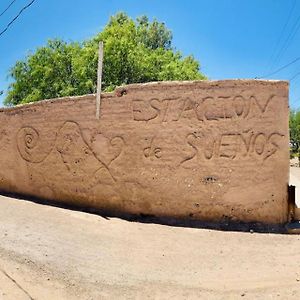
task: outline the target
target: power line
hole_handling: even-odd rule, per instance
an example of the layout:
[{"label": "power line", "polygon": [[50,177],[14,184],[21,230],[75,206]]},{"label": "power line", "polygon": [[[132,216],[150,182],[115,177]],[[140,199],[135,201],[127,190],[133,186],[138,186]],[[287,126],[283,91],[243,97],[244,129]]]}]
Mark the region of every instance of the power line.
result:
[{"label": "power line", "polygon": [[291,33],[290,38],[283,49],[279,58],[278,57],[279,61],[283,55],[290,45],[295,37],[297,33],[300,28],[300,17],[299,15],[298,22],[298,23],[293,33]]},{"label": "power line", "polygon": [[289,79],[290,82],[294,80],[294,79],[300,75],[300,72],[297,73]]},{"label": "power line", "polygon": [[8,6],[0,15],[0,18],[14,3],[15,2],[18,0],[13,0]]},{"label": "power line", "polygon": [[[290,21],[291,17],[296,5],[296,0],[294,0],[293,4],[289,12],[288,17],[285,23],[285,24],[282,29],[279,37],[275,45],[272,55],[270,59],[271,62],[276,54],[276,51],[282,40],[283,36]],[[272,69],[274,65],[274,61],[271,65],[270,69]]]},{"label": "power line", "polygon": [[276,64],[282,57],[285,52],[286,51],[293,40],[298,31],[300,27],[300,15],[299,15],[291,30],[289,34],[285,40],[283,44],[274,61],[274,64]]},{"label": "power line", "polygon": [[24,11],[32,5],[35,1],[36,0],[32,0],[30,3],[23,7],[15,17],[9,22],[5,28],[6,29],[4,29],[0,32],[0,36],[2,36],[9,28],[18,18],[23,12]]},{"label": "power line", "polygon": [[300,57],[297,58],[289,63],[272,72],[263,76],[257,78],[266,78],[276,74],[285,69],[291,65],[295,63],[300,60]]}]

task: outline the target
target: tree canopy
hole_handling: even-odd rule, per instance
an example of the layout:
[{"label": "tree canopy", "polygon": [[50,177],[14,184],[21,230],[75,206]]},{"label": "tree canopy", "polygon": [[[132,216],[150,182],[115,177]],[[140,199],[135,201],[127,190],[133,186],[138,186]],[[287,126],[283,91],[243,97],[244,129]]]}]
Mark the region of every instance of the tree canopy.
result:
[{"label": "tree canopy", "polygon": [[134,20],[123,13],[119,13],[110,18],[109,22],[101,32],[92,38],[83,42],[66,42],[59,39],[49,40],[46,46],[38,48],[35,52],[30,54],[23,60],[17,61],[10,71],[9,75],[13,80],[9,87],[5,101],[6,106],[37,101],[43,99],[92,93],[96,92],[97,76],[98,44],[100,40],[104,42],[104,57],[102,86],[105,91],[111,91],[117,86],[133,83],[168,80],[186,80],[207,79],[200,71],[200,63],[191,56],[184,57],[180,51],[175,50],[172,46],[172,33],[164,24],[154,19],[151,23],[145,15]]},{"label": "tree canopy", "polygon": [[298,110],[293,110],[291,111],[290,112],[289,122],[290,134],[290,141],[292,149],[290,150],[295,153],[300,151],[300,111]]}]

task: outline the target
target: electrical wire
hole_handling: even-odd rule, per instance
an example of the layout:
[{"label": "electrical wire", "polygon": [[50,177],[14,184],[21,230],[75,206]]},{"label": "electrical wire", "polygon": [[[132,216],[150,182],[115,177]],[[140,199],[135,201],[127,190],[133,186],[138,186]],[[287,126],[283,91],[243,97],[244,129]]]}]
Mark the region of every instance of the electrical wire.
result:
[{"label": "electrical wire", "polygon": [[18,1],[17,0],[13,0],[8,6],[1,14],[0,12],[0,18],[14,3],[14,2]]},{"label": "electrical wire", "polygon": [[300,60],[300,57],[297,58],[289,63],[272,72],[268,74],[263,75],[265,76],[258,77],[259,79],[264,78],[266,78],[276,74],[285,69],[291,65],[295,63]]},{"label": "electrical wire", "polygon": [[300,72],[297,73],[288,80],[291,82],[295,79],[300,75]]},{"label": "electrical wire", "polygon": [[299,15],[291,30],[289,34],[285,40],[279,52],[274,61],[274,65],[275,64],[281,60],[279,59],[281,59],[288,48],[289,46],[292,42],[300,27],[300,15]]},{"label": "electrical wire", "polygon": [[32,0],[31,2],[22,8],[19,12],[7,25],[0,33],[0,38],[9,28],[19,17],[23,12],[24,11],[32,5],[35,1],[36,0]]},{"label": "electrical wire", "polygon": [[288,48],[292,42],[295,37],[297,33],[300,28],[300,15],[298,21],[299,19],[299,21],[297,26],[286,45],[283,49],[283,50],[279,58],[279,61],[283,55]]},{"label": "electrical wire", "polygon": [[[282,29],[279,37],[276,43],[272,54],[270,60],[270,68],[271,70],[274,66],[275,62],[273,60],[276,54],[276,51],[279,46],[280,45],[287,27],[289,23],[294,10],[296,5],[296,0],[294,0],[293,4],[289,12],[288,17],[285,23],[285,24]],[[271,64],[272,60],[274,62]]]}]

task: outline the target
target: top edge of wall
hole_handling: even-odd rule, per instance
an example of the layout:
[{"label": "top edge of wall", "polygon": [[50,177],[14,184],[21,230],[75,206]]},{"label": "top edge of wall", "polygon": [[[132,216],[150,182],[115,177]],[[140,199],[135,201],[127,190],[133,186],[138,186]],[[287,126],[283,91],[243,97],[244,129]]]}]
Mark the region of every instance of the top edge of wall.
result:
[{"label": "top edge of wall", "polygon": [[[255,84],[264,86],[269,85],[273,85],[277,86],[280,85],[287,88],[289,87],[289,81],[283,80],[277,80],[255,79],[227,79],[223,80],[206,80],[184,81],[164,81],[141,83],[136,83],[117,87],[113,92],[102,92],[101,95],[102,98],[111,98],[116,96],[120,96],[124,91],[141,89],[148,88],[154,89],[162,87],[186,86],[211,87],[231,87],[243,85],[246,86]],[[96,94],[85,94],[87,95],[61,97],[41,100],[40,101],[23,104],[11,107],[4,107],[0,108],[0,112],[2,112],[20,109],[33,106],[39,106],[54,102],[75,101],[79,101],[83,99],[88,99],[92,100],[96,98]]]},{"label": "top edge of wall", "polygon": [[220,86],[229,87],[239,85],[248,85],[252,84],[265,85],[280,85],[289,86],[289,81],[281,80],[274,80],[252,79],[226,79],[224,80],[206,80],[184,81],[162,81],[142,83],[136,83],[122,86],[115,89],[115,92],[121,89],[139,89],[147,87],[148,88],[152,88],[164,86],[166,87],[179,86],[192,86],[207,87],[207,86],[211,87]]}]

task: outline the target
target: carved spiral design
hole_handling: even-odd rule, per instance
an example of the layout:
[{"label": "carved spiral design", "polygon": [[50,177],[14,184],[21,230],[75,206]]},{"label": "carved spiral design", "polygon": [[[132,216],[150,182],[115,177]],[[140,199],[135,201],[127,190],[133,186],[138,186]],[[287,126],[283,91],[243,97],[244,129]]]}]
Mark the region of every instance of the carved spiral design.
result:
[{"label": "carved spiral design", "polygon": [[17,135],[17,144],[19,152],[22,158],[27,161],[33,163],[38,163],[44,160],[45,158],[45,154],[39,146],[40,138],[39,133],[35,128],[31,127],[24,127],[19,130],[19,131]]},{"label": "carved spiral design", "polygon": [[35,129],[31,128],[24,128],[24,134],[25,148],[26,146],[25,150],[30,150],[36,147],[39,136],[37,131]]}]

